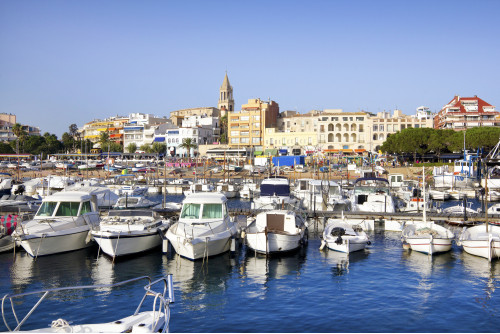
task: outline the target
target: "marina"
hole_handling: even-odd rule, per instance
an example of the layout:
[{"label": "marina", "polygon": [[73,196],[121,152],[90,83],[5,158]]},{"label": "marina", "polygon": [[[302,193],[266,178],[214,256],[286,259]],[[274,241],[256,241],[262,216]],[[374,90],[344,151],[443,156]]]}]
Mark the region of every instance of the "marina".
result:
[{"label": "marina", "polygon": [[[51,287],[114,283],[142,275],[156,277],[173,274],[176,301],[171,307],[170,331],[175,332],[495,332],[499,325],[500,299],[497,292],[500,264],[465,253],[454,243],[450,252],[431,256],[406,250],[401,247],[400,233],[378,229],[367,233],[372,243],[366,249],[349,255],[329,250],[320,251],[321,238],[320,234],[311,234],[307,246],[287,255],[265,257],[248,250],[245,245],[240,245],[235,253],[227,253],[210,258],[206,261],[192,261],[173,255],[163,255],[157,250],[114,261],[94,247],[72,252],[38,258],[35,262],[32,257],[21,251],[0,254],[1,278],[1,293],[24,292]],[[131,308],[122,301],[143,293],[138,289],[118,290],[119,294],[115,297],[112,288],[100,289],[94,300],[79,295],[71,297],[71,304],[66,297],[49,301],[52,309],[67,309],[75,323],[90,322],[99,314],[99,321],[111,321],[115,318],[128,315]],[[34,314],[27,329],[47,326],[47,321]],[[235,200],[229,205],[236,206],[248,204]]]},{"label": "marina", "polygon": [[[25,205],[22,212],[13,205],[6,206],[2,213],[18,226],[12,236],[20,245],[37,236],[39,240],[26,251],[19,247],[0,253],[1,276],[0,293],[4,295],[75,286],[96,286],[93,292],[47,298],[22,326],[23,330],[45,328],[53,321],[53,325],[80,330],[79,324],[98,326],[129,317],[131,313],[129,299],[139,300],[144,291],[137,283],[128,288],[118,283],[146,275],[152,280],[165,279],[170,274],[175,302],[168,306],[169,322],[160,325],[172,332],[465,332],[469,331],[494,332],[500,323],[497,319],[500,301],[495,292],[500,272],[496,235],[500,216],[496,211],[497,204],[490,202],[488,215],[480,209],[485,205],[478,197],[461,200],[440,201],[436,209],[431,209],[425,202],[414,210],[403,210],[397,202],[406,197],[406,204],[419,197],[403,195],[398,199],[386,181],[364,177],[367,182],[362,190],[348,184],[341,187],[341,180],[306,182],[299,198],[294,195],[304,179],[239,177],[247,182],[235,182],[229,199],[224,194],[229,188],[223,178],[185,178],[157,179],[151,184],[129,176],[130,182],[120,185],[97,179],[73,182],[66,178],[62,191],[48,192],[49,187],[42,188],[42,193],[50,193],[31,209]],[[64,242],[50,242],[50,232],[60,237],[75,228],[87,231],[87,238],[81,237],[72,252],[67,250]],[[256,183],[254,199],[241,198],[236,192],[251,181]],[[25,299],[16,303],[16,312],[25,315],[32,305]],[[61,210],[72,217],[60,228],[56,226]],[[490,222],[490,241],[478,241],[484,234],[484,221]],[[134,199],[158,204],[154,207],[137,209]],[[485,242],[486,251],[473,252],[478,242]],[[437,233],[444,230],[447,244],[443,247]],[[15,320],[6,313],[5,318],[10,328],[15,327]],[[175,193],[163,191],[171,186],[184,190]],[[356,210],[351,209],[351,201],[360,202]],[[47,246],[56,244],[64,245],[61,250]],[[155,319],[148,329],[159,328]],[[425,234],[429,243],[424,246],[422,230]],[[109,201],[121,201],[126,205],[119,206]],[[94,222],[98,211],[101,223]],[[220,192],[210,185],[219,184]],[[110,189],[115,196],[105,195]],[[4,323],[0,331],[9,329]],[[34,227],[41,232],[30,233]],[[46,312],[52,319],[47,323]]]}]

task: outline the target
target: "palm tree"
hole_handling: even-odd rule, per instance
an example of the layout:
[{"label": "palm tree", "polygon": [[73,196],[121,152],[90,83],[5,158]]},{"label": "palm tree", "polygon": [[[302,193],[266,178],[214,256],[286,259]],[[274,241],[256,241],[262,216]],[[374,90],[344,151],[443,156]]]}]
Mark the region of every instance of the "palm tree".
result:
[{"label": "palm tree", "polygon": [[[21,124],[19,123],[13,124],[12,131],[17,138],[18,142],[23,140],[26,134]],[[17,154],[19,154],[19,148],[17,148]]]},{"label": "palm tree", "polygon": [[186,149],[186,150],[189,157],[191,148],[195,150],[198,146],[194,140],[192,139],[194,138],[185,138],[184,137],[183,142],[177,147]]}]

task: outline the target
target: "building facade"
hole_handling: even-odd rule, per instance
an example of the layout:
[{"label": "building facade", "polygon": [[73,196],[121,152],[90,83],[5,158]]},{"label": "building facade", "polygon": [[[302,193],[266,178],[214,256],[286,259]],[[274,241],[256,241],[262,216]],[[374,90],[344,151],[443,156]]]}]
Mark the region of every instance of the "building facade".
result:
[{"label": "building facade", "polygon": [[496,111],[495,107],[476,96],[472,97],[461,97],[457,95],[447,104],[440,110],[434,118],[434,128],[439,129],[452,129],[458,131],[466,130],[469,128],[481,126],[500,126],[500,112]]},{"label": "building facade", "polygon": [[387,138],[387,136],[403,130],[407,128],[433,128],[433,118],[427,107],[418,107],[416,115],[404,115],[401,110],[396,109],[391,116],[391,112],[380,112],[376,116],[368,118],[367,127],[369,135],[370,140],[366,142],[369,143],[368,149],[373,152],[377,151]]},{"label": "building facade", "polygon": [[276,127],[279,113],[279,104],[270,100],[266,102],[259,99],[250,99],[247,104],[242,105],[241,111],[228,112],[228,143],[230,147],[248,146],[262,149],[264,142],[264,129]]},{"label": "building facade", "polygon": [[123,145],[124,138],[124,125],[129,121],[129,117],[120,116],[116,116],[101,120],[94,120],[85,124],[78,132],[79,132],[83,139],[89,140],[93,143],[97,143],[99,141],[101,133],[108,132],[110,140],[118,144]]},{"label": "building facade", "polygon": [[[13,126],[17,123],[17,119],[16,115],[4,113],[0,113],[0,140],[5,142],[9,141],[13,141],[17,139],[13,131]],[[39,136],[41,135],[39,127],[32,126],[26,125],[22,125],[22,130],[29,136],[35,135]]]}]

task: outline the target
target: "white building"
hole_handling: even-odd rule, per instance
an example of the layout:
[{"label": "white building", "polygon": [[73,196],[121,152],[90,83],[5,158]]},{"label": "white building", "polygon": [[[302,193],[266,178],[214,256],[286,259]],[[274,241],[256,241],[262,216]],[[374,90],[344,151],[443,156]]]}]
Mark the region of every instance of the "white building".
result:
[{"label": "white building", "polygon": [[171,124],[170,118],[162,117],[156,117],[149,114],[135,113],[129,114],[129,119],[128,123],[124,124],[123,130],[124,136],[124,149],[126,150],[128,145],[132,143],[136,144],[138,148],[144,145],[152,145],[155,140],[155,131],[160,125],[165,124]]}]

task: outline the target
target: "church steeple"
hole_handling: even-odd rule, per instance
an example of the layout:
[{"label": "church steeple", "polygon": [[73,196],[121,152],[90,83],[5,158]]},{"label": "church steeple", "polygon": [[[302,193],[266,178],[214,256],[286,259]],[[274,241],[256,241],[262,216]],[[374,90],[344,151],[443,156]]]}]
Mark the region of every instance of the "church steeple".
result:
[{"label": "church steeple", "polygon": [[227,113],[225,112],[234,111],[233,89],[229,82],[229,80],[226,72],[224,80],[220,88],[220,92],[218,104],[218,109],[222,110],[221,111],[221,117],[225,115]]}]

